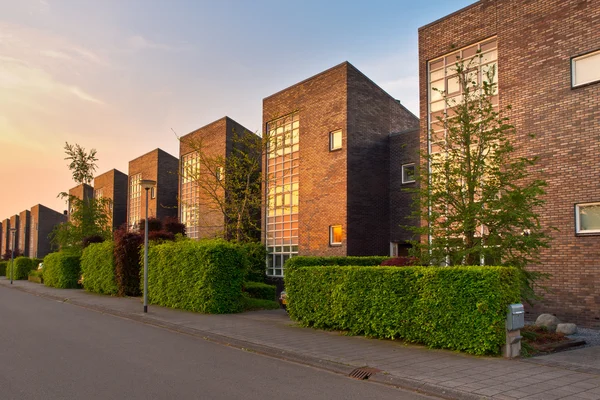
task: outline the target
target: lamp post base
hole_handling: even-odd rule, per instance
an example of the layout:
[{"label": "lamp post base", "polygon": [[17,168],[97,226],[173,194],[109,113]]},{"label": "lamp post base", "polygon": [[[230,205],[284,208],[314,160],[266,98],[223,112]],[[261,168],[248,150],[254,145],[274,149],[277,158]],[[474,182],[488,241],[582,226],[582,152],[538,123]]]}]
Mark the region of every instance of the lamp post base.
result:
[{"label": "lamp post base", "polygon": [[148,307],[147,305],[144,305],[144,313],[147,313]]}]

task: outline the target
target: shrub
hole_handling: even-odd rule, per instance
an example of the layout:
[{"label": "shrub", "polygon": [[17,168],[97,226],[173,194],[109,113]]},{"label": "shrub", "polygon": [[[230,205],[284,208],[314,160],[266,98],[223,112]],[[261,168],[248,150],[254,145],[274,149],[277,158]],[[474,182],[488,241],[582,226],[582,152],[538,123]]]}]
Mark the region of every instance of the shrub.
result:
[{"label": "shrub", "polygon": [[181,223],[176,217],[165,217],[163,220],[163,230],[171,233],[175,235],[179,234],[185,236],[186,234],[186,228],[185,224]]},{"label": "shrub", "polygon": [[84,249],[93,243],[101,243],[105,241],[105,237],[98,235],[91,235],[93,236],[88,236],[83,238],[82,242],[82,246]]},{"label": "shrub", "polygon": [[122,227],[114,233],[114,252],[115,274],[118,290],[118,294],[122,296],[138,296],[141,294],[140,287],[140,272],[141,268],[140,259],[141,247],[143,243],[143,237],[140,233],[134,232],[128,232],[126,227]]},{"label": "shrub", "polygon": [[6,275],[6,272],[8,268],[9,261],[0,261],[0,275]]},{"label": "shrub", "polygon": [[281,305],[276,301],[270,300],[260,299],[248,297],[246,294],[242,298],[243,310],[246,311],[266,310],[279,309]]},{"label": "shrub", "polygon": [[288,259],[285,263],[285,270],[298,267],[319,266],[376,266],[381,265],[381,263],[390,258],[386,256],[374,256],[358,257],[354,256],[344,257],[339,257],[337,256],[331,257],[298,256]]},{"label": "shrub", "polygon": [[149,251],[148,278],[148,298],[150,303],[204,313],[225,313],[238,312],[242,310],[242,287],[246,266],[245,256],[239,246],[220,240],[206,240],[204,241],[190,241],[168,242],[151,246]]},{"label": "shrub", "polygon": [[39,283],[43,283],[43,275],[42,270],[33,270],[29,272],[28,276],[28,280],[32,282]]},{"label": "shrub", "polygon": [[[163,224],[161,220],[157,218],[153,217],[149,217],[151,218],[148,218],[148,229],[149,233],[155,231],[161,231],[163,228]],[[145,231],[145,219],[141,219],[138,224],[138,231],[143,235]]]},{"label": "shrub", "polygon": [[240,244],[241,247],[244,251],[248,260],[248,268],[246,274],[245,281],[258,282],[265,282],[266,276],[266,248],[261,242],[249,242]]},{"label": "shrub", "polygon": [[393,257],[382,261],[380,265],[385,266],[407,266],[416,265],[417,261],[418,260],[414,257]]},{"label": "shrub", "polygon": [[423,343],[431,347],[458,350],[474,354],[498,354],[505,339],[505,322],[507,305],[520,301],[520,288],[519,273],[515,268],[503,267],[413,267],[397,268],[391,267],[320,266],[292,268],[286,272],[286,288],[288,299],[288,310],[291,317],[306,326],[327,329],[345,330],[353,334],[361,334],[381,338],[401,338],[407,341]]},{"label": "shrub", "polygon": [[160,243],[166,241],[171,241],[175,240],[175,236],[173,233],[162,230],[160,231],[149,231],[148,233],[148,237],[149,241],[158,242]]},{"label": "shrub", "polygon": [[47,286],[59,288],[77,288],[80,275],[80,258],[77,254],[62,252],[48,254],[44,259],[43,276],[45,285]]},{"label": "shrub", "polygon": [[[13,276],[13,280],[24,280],[28,279],[28,272],[38,267],[34,264],[34,260],[24,256],[20,256],[14,259]],[[11,269],[10,266],[10,261],[7,261],[7,267],[5,273],[7,278],[10,278]]]},{"label": "shrub", "polygon": [[114,246],[112,241],[104,241],[106,242],[90,244],[83,252],[81,260],[81,269],[84,277],[83,284],[85,290],[88,291],[102,294],[115,295],[119,292],[115,276],[115,267],[113,258]]},{"label": "shrub", "polygon": [[244,284],[243,291],[248,294],[249,297],[257,299],[262,299],[274,301],[276,300],[276,286],[267,284],[260,282],[245,282]]}]

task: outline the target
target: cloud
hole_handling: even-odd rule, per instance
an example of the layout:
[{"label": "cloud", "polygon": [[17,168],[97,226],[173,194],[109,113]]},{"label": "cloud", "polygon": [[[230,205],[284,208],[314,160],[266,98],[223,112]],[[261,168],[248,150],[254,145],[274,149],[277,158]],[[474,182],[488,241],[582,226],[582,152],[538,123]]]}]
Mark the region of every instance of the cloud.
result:
[{"label": "cloud", "polygon": [[135,50],[145,50],[149,49],[164,50],[168,51],[171,50],[175,50],[175,48],[165,44],[157,43],[147,39],[140,35],[131,36],[127,39],[127,43],[129,47]]}]

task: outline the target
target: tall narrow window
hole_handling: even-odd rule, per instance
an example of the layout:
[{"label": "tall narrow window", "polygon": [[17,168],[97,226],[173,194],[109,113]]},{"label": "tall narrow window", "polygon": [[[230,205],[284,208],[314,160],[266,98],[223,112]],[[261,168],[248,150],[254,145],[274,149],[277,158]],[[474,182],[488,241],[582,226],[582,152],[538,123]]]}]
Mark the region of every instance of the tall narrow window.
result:
[{"label": "tall narrow window", "polygon": [[333,225],[331,226],[330,227],[330,245],[335,246],[342,245],[343,235],[342,225]]},{"label": "tall narrow window", "polygon": [[329,133],[329,139],[330,151],[338,150],[342,148],[342,130],[337,130]]},{"label": "tall narrow window", "polygon": [[141,218],[141,194],[142,190],[141,185],[141,173],[130,176],[129,201],[129,220],[128,222],[130,229],[134,229]]},{"label": "tall narrow window", "polygon": [[152,186],[150,190],[150,195],[151,199],[155,199],[156,197],[156,186]]},{"label": "tall narrow window", "polygon": [[199,212],[200,194],[198,185],[199,175],[199,156],[197,152],[192,152],[181,156],[180,186],[180,220],[186,227],[186,235],[191,238],[196,239],[199,237],[199,227],[200,223],[199,218]]},{"label": "tall narrow window", "polygon": [[595,82],[600,81],[600,50],[599,50],[573,58],[572,61],[572,87],[575,87]]}]

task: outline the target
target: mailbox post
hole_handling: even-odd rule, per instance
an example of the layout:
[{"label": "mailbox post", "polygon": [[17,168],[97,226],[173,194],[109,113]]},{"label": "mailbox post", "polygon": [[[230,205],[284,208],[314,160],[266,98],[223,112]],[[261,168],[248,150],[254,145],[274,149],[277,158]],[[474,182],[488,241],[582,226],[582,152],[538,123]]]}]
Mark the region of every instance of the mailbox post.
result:
[{"label": "mailbox post", "polygon": [[525,325],[524,320],[525,313],[523,304],[510,304],[508,307],[506,323],[506,341],[503,350],[504,358],[512,358],[520,356],[521,346],[521,340],[520,329],[524,328]]}]

